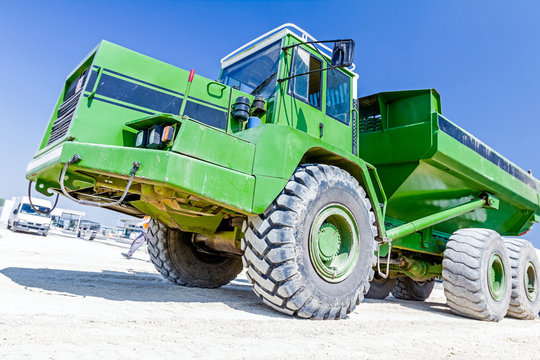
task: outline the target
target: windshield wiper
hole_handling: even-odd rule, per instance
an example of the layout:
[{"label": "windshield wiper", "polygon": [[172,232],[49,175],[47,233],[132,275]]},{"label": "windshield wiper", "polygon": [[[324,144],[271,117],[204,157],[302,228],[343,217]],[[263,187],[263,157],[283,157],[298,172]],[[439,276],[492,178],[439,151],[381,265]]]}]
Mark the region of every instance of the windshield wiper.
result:
[{"label": "windshield wiper", "polygon": [[277,75],[277,71],[273,73],[259,84],[250,94],[251,95],[257,95],[261,93]]}]

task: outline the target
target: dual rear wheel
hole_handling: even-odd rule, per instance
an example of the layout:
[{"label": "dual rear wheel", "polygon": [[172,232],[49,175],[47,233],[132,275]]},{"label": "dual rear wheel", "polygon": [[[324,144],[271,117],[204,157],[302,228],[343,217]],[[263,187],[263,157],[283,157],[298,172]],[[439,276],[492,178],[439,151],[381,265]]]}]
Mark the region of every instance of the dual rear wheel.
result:
[{"label": "dual rear wheel", "polygon": [[520,319],[535,319],[539,313],[540,309],[540,271],[540,262],[536,252],[531,243],[525,240],[520,239],[508,238],[505,242],[510,261],[512,279],[511,280],[512,285],[511,298],[508,313],[509,316]]},{"label": "dual rear wheel", "polygon": [[538,293],[539,275],[536,270],[539,266],[539,260],[531,244],[525,240],[517,239],[504,239],[495,231],[487,229],[462,229],[457,231],[451,236],[444,253],[443,268],[444,289],[448,304],[455,313],[472,318],[490,321],[499,321],[507,315],[522,319],[533,319],[537,317],[540,310],[540,297]]},{"label": "dual rear wheel", "polygon": [[[448,241],[443,260],[443,285],[448,304],[453,312],[471,318],[489,321],[499,321],[506,316],[522,319],[536,319],[540,310],[540,297],[539,290],[540,278],[538,270],[540,266],[538,257],[532,245],[526,240],[510,238],[503,239],[497,232],[487,229],[462,229],[455,232]],[[407,277],[401,277],[394,279],[384,279],[375,274],[366,298],[384,299],[391,293],[396,299],[422,301],[429,296],[434,284],[433,280],[421,282],[415,281]]]}]

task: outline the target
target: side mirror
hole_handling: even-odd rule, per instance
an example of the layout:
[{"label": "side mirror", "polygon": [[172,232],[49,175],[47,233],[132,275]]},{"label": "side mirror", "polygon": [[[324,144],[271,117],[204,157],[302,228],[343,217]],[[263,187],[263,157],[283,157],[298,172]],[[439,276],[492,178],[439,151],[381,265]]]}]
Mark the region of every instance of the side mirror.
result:
[{"label": "side mirror", "polygon": [[351,38],[347,40],[339,40],[335,42],[332,53],[331,64],[332,67],[348,67],[352,65],[354,56],[354,52],[355,42]]},{"label": "side mirror", "polygon": [[13,214],[17,214],[18,212],[18,210],[16,209],[14,209]]}]

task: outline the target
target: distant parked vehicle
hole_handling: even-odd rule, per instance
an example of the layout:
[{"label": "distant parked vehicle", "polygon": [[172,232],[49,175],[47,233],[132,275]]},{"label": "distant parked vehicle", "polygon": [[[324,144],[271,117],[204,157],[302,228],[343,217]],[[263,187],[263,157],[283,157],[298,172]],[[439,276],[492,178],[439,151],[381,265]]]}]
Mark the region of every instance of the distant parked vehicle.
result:
[{"label": "distant parked vehicle", "polygon": [[27,196],[25,196],[18,199],[17,200],[13,210],[9,218],[7,227],[13,231],[20,231],[36,233],[45,236],[47,236],[51,223],[51,217],[50,213],[51,205],[50,201],[39,199],[33,199],[32,201],[34,208],[40,211],[40,212],[34,210],[31,205]]},{"label": "distant parked vehicle", "polygon": [[94,240],[97,235],[97,234],[100,229],[100,224],[89,220],[81,220],[79,227],[79,230],[77,236],[84,239],[89,240]]}]

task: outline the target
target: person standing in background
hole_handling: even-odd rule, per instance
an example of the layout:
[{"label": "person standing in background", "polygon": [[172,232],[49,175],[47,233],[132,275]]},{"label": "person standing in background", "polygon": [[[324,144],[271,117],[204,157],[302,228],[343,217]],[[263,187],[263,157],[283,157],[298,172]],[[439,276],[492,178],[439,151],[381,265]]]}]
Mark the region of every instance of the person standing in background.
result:
[{"label": "person standing in background", "polygon": [[141,232],[132,243],[128,252],[126,253],[122,253],[122,255],[128,259],[131,259],[134,253],[147,239],[146,235],[148,228],[150,220],[150,216],[145,216],[143,220],[136,225],[138,226],[142,226],[142,230]]}]

